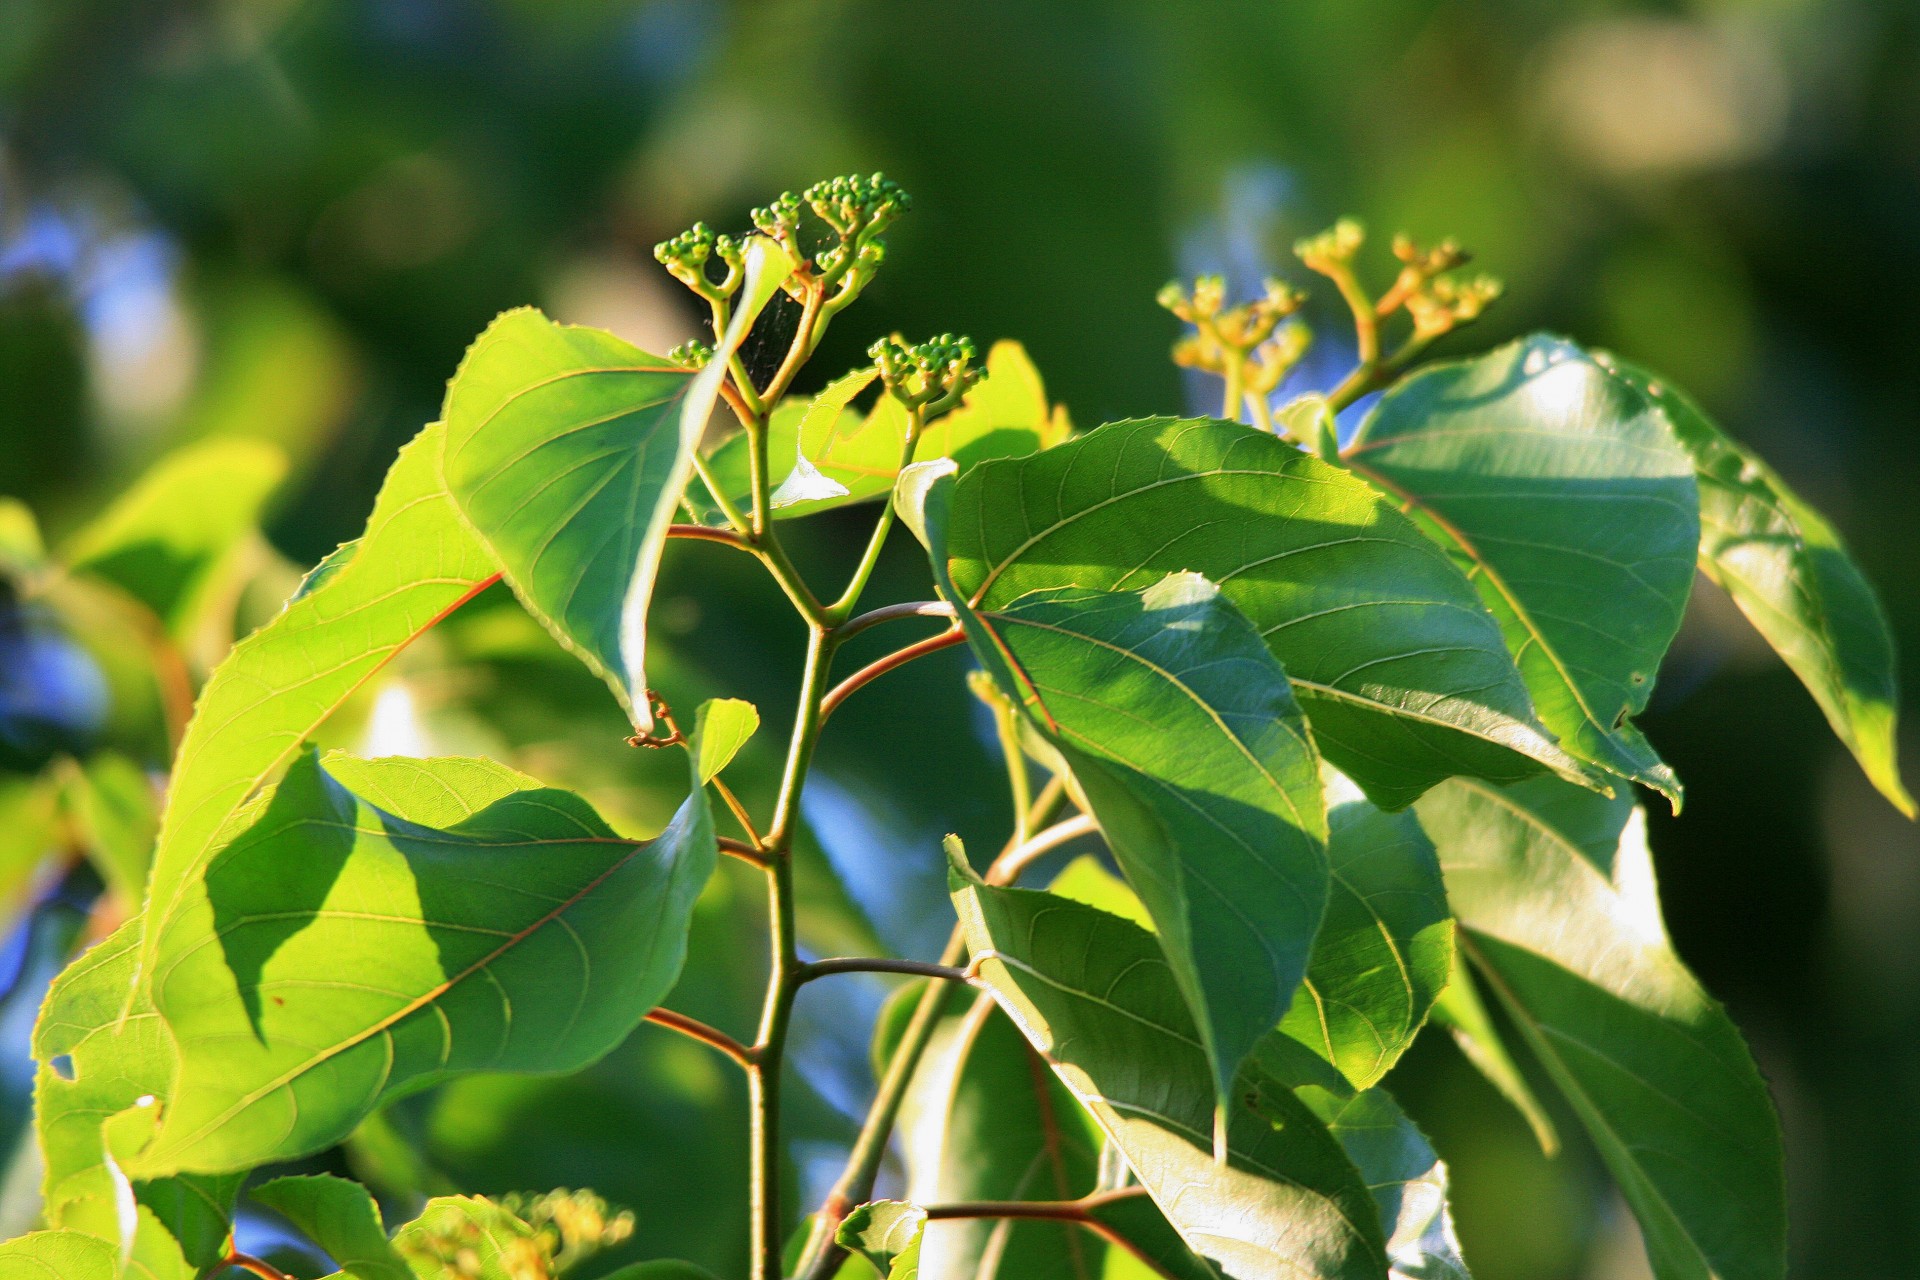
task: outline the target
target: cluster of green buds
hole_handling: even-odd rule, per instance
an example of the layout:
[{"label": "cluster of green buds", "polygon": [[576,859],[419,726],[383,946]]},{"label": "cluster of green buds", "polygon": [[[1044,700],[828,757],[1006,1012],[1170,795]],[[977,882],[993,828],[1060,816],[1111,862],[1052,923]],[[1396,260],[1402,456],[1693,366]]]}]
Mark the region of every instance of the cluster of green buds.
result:
[{"label": "cluster of green buds", "polygon": [[[822,310],[830,315],[852,302],[885,262],[886,245],[880,234],[912,205],[907,193],[880,172],[869,176],[848,175],[817,183],[798,194],[786,192],[766,206],[752,210],[752,219],[760,232],[780,243],[803,268],[787,287],[800,298],[808,288],[820,289]],[[825,230],[819,233],[806,224],[808,212]]]},{"label": "cluster of green buds", "polygon": [[549,1261],[550,1274],[558,1275],[599,1251],[619,1245],[632,1235],[635,1223],[632,1212],[614,1209],[605,1200],[588,1190],[558,1189],[544,1194],[512,1193],[499,1197],[497,1202],[531,1226]]},{"label": "cluster of green buds", "polygon": [[[742,244],[734,237],[716,233],[701,221],[689,229],[655,246],[653,255],[673,276],[710,303],[722,303],[739,288],[744,276],[744,252]],[[719,281],[712,278],[709,263],[717,259],[724,269]]]},{"label": "cluster of green buds", "polygon": [[875,361],[883,387],[911,411],[918,411],[923,421],[956,407],[985,371],[973,366],[979,357],[971,338],[944,333],[924,343],[909,346],[889,337],[872,344],[868,353]]},{"label": "cluster of green buds", "polygon": [[1261,406],[1308,350],[1312,335],[1304,323],[1289,320],[1306,301],[1305,293],[1280,280],[1267,278],[1262,296],[1246,303],[1226,307],[1224,281],[1218,276],[1199,277],[1190,292],[1171,282],[1157,294],[1158,303],[1194,329],[1175,343],[1171,356],[1176,364],[1225,377],[1229,390],[1229,413],[1237,416],[1240,396],[1254,397]]},{"label": "cluster of green buds", "polygon": [[705,368],[715,355],[713,345],[697,340],[690,340],[674,346],[668,353],[668,359],[678,365],[695,371]]}]

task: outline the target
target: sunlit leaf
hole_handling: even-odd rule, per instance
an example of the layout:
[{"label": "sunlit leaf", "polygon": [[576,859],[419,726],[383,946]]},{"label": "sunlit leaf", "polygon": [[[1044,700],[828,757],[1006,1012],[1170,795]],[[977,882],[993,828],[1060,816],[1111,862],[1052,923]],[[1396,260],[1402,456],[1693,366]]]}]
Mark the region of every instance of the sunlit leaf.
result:
[{"label": "sunlit leaf", "polygon": [[1656,1275],[1665,1280],[1714,1276],[1728,1280],[1778,1280],[1786,1265],[1782,1142],[1771,1102],[1737,1029],[1676,957],[1661,921],[1643,813],[1628,800],[1610,800],[1545,779],[1503,789],[1455,781],[1422,800],[1418,814],[1440,852],[1464,948],[1578,1114],[1639,1219]]},{"label": "sunlit leaf", "polygon": [[145,882],[158,828],[159,808],[154,783],[138,764],[115,751],[100,751],[65,772],[65,800],[75,831],[87,855],[130,914],[137,911],[144,896]]},{"label": "sunlit leaf", "polygon": [[282,1177],[252,1188],[249,1197],[281,1213],[333,1259],[345,1275],[358,1280],[412,1280],[413,1273],[389,1240],[372,1197],[358,1183],[327,1175]]},{"label": "sunlit leaf", "polygon": [[842,1247],[858,1252],[882,1272],[890,1280],[913,1280],[917,1277],[927,1216],[925,1210],[915,1205],[897,1201],[878,1201],[858,1206],[849,1212],[837,1231],[836,1240]]},{"label": "sunlit leaf", "polygon": [[285,475],[288,460],[279,448],[253,439],[224,438],[188,446],[163,459],[62,549],[70,569],[103,577],[146,605],[178,638],[192,630],[204,605],[209,604],[244,537],[255,528],[263,505]]},{"label": "sunlit leaf", "polygon": [[1299,1276],[1382,1278],[1386,1273],[1385,1238],[1375,1202],[1359,1173],[1323,1124],[1257,1056],[1242,1069],[1227,1105],[1227,1160],[1215,1162],[1212,1139],[1215,1099],[1211,1065],[1170,968],[1151,935],[1128,921],[1047,893],[986,887],[955,864],[955,899],[977,969],[1021,1030],[1121,1149],[1137,1178],[1191,1247],[1236,1280],[1298,1280]]},{"label": "sunlit leaf", "polygon": [[1159,940],[1198,1023],[1223,1099],[1244,1054],[1281,1019],[1299,984],[1327,901],[1326,821],[1316,752],[1282,670],[1246,619],[1206,579],[1183,573],[1138,592],[1036,591],[998,609],[962,612],[977,653],[1069,766],[1119,864],[1155,922]]},{"label": "sunlit leaf", "polygon": [[233,1169],[314,1151],[341,1139],[382,1101],[461,1071],[576,1070],[616,1045],[673,984],[683,963],[691,908],[718,859],[705,793],[698,782],[668,830],[648,844],[621,839],[580,799],[483,760],[367,759],[304,755],[205,874],[205,894],[160,934],[155,999],[177,1042],[180,1064],[156,1139],[138,1157],[140,1172]]},{"label": "sunlit leaf", "polygon": [[123,1244],[157,1278],[188,1277],[217,1260],[224,1250],[233,1200],[244,1174],[186,1175],[130,1183],[108,1151],[106,1124],[131,1112],[152,1112],[171,1087],[175,1068],[171,1040],[150,1004],[138,999],[129,1007],[141,930],[137,918],[82,955],[52,984],[34,1031],[36,1121],[45,1168],[41,1187],[46,1223]]},{"label": "sunlit leaf", "polygon": [[718,397],[730,357],[794,266],[783,250],[762,236],[748,241],[748,274],[712,362],[697,375],[599,330],[557,325],[532,308],[506,312],[476,340],[447,389],[443,473],[464,521],[497,558],[517,596],[560,642],[606,680],[640,731],[652,730],[644,657],[646,616],[666,534],[692,471],[694,451]]},{"label": "sunlit leaf", "polygon": [[214,671],[202,693],[174,765],[153,864],[139,982],[150,982],[155,942],[160,931],[200,892],[194,889],[244,803],[294,757],[308,736],[425,630],[497,578],[493,561],[458,521],[437,475],[441,428],[433,424],[401,451],[376,502],[356,554],[345,558],[319,583],[236,648]]},{"label": "sunlit leaf", "polygon": [[[791,476],[799,471],[801,458],[824,480],[843,489],[843,493],[776,503],[778,517],[787,518],[884,497],[894,486],[905,436],[906,416],[898,402],[883,394],[866,415],[851,406],[851,401],[874,382],[878,372],[869,366],[838,378],[809,403],[788,402],[776,410],[769,427],[769,466],[773,476]],[[1039,375],[1019,343],[1001,340],[988,351],[984,379],[969,391],[960,407],[928,424],[914,453],[916,462],[950,456],[963,467],[989,458],[1022,456],[1064,441],[1072,431],[1061,410],[1050,407]],[[709,466],[732,499],[745,504],[751,497],[746,439],[736,434],[714,451]]]},{"label": "sunlit leaf", "polygon": [[1316,937],[1305,980],[1280,1026],[1333,1064],[1354,1087],[1364,1089],[1378,1081],[1411,1044],[1448,977],[1452,954],[1452,927],[1436,854],[1411,813],[1389,815],[1373,807],[1346,778],[1336,775],[1328,782],[1331,890],[1325,919]]},{"label": "sunlit leaf", "polygon": [[1646,707],[1662,657],[1678,630],[1690,588],[1699,533],[1699,497],[1690,461],[1663,414],[1629,383],[1560,338],[1534,336],[1475,359],[1431,366],[1386,392],[1344,455],[1347,465],[1408,506],[1469,573],[1505,633],[1543,721],[1570,753],[1607,771],[1660,790],[1678,807],[1681,785],[1630,720]]},{"label": "sunlit leaf", "polygon": [[108,1241],[79,1232],[51,1230],[34,1232],[0,1244],[0,1275],[9,1280],[119,1280],[121,1273],[118,1254]]},{"label": "sunlit leaf", "polygon": [[1194,571],[1214,581],[1253,623],[1285,667],[1323,753],[1385,807],[1400,808],[1442,778],[1462,773],[1512,781],[1547,767],[1577,778],[1582,772],[1542,728],[1496,623],[1459,569],[1377,490],[1265,433],[1224,421],[1157,418],[1112,424],[1028,459],[984,464],[962,476],[953,496],[952,576],[966,600],[995,609],[1034,589],[1069,586],[1107,590],[1137,589],[1176,571]]},{"label": "sunlit leaf", "polygon": [[1700,490],[1701,537],[1698,557],[1701,570],[1724,590],[1811,692],[1833,728],[1877,788],[1908,817],[1916,816],[1915,803],[1900,780],[1896,755],[1897,667],[1891,630],[1876,595],[1834,529],[1757,456],[1726,435],[1681,390],[1632,366],[1618,365],[1619,372],[1665,412],[1694,463]]}]

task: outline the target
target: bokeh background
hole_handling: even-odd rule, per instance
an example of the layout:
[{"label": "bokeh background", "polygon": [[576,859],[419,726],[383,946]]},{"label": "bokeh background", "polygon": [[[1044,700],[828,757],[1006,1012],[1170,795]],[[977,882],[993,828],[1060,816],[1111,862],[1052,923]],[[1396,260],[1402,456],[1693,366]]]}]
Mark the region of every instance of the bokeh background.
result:
[{"label": "bokeh background", "polygon": [[[747,205],[837,171],[885,169],[915,196],[880,280],[835,329],[811,385],[853,364],[873,335],[948,331],[1021,339],[1078,425],[1201,405],[1165,358],[1175,328],[1151,298],[1172,275],[1217,269],[1242,291],[1288,264],[1292,239],[1353,212],[1377,234],[1458,235],[1510,292],[1456,351],[1543,326],[1618,350],[1686,385],[1836,522],[1879,587],[1905,651],[1904,686],[1920,689],[1920,6],[1908,0],[1285,0],[981,0],[944,4],[825,0],[0,0],[0,492],[25,499],[56,543],[168,449],[209,436],[263,437],[291,456],[251,589],[268,608],[291,574],[356,533],[394,450],[431,417],[465,345],[498,310],[529,302],[660,350],[696,332],[694,311],[650,259],[649,246],[697,218],[740,230]],[[1644,725],[1689,786],[1684,819],[1654,813],[1653,842],[1677,945],[1746,1031],[1785,1115],[1796,1277],[1920,1276],[1920,835],[1873,795],[1797,685],[1728,606],[1700,596]],[[418,1099],[334,1160],[392,1187],[438,1178],[479,1191],[589,1183],[638,1212],[638,1249],[738,1265],[740,1098],[734,1081],[696,1049],[644,1028],[615,1058],[574,1081],[477,1080]],[[817,876],[809,918],[817,946],[865,939],[924,955],[942,933],[938,834],[997,845],[1005,804],[955,657],[930,691],[884,683],[837,718],[806,806],[819,854],[853,884],[844,902]],[[613,707],[501,599],[470,612],[362,710],[358,742],[504,753],[646,826],[672,801],[657,769],[621,746]],[[1579,1142],[1552,1162],[1446,1042],[1428,1037],[1394,1079],[1451,1163],[1466,1254],[1480,1280],[1621,1280],[1646,1274],[1630,1219]],[[794,668],[793,633],[770,592],[724,555],[676,548],[661,617],[671,636],[670,690],[731,690],[759,702],[771,723],[748,766],[770,770]],[[847,986],[852,1009],[807,1003],[795,1188],[808,1195],[833,1164],[867,1084],[863,1024],[885,990]],[[5,951],[5,1139],[13,1143],[25,1116],[24,1030],[40,988],[98,889],[81,873],[48,883]],[[679,1006],[743,1030],[757,979],[755,885],[729,874],[710,893]],[[856,525],[825,517],[806,533],[809,560],[842,555]],[[38,697],[17,668],[0,682],[0,719]],[[895,545],[887,589],[920,596],[910,549]],[[1342,356],[1337,314],[1319,324],[1329,368]]]}]

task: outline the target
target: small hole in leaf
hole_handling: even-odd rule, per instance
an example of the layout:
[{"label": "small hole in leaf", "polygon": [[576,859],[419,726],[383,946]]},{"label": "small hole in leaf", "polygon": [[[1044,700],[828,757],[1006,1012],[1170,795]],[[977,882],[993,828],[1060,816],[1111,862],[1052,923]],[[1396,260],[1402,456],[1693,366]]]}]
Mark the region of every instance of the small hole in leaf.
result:
[{"label": "small hole in leaf", "polygon": [[1627,708],[1623,706],[1613,721],[1612,728],[1617,731],[1622,728],[1626,722],[1628,717],[1628,712]]},{"label": "small hole in leaf", "polygon": [[48,1064],[51,1070],[62,1080],[71,1081],[75,1079],[71,1056],[62,1054],[50,1059]]}]

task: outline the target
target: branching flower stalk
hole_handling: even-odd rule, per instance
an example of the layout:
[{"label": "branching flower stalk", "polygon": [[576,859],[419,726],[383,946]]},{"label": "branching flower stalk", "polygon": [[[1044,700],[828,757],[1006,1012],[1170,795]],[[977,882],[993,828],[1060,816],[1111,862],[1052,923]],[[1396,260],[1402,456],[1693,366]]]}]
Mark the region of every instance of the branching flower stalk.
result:
[{"label": "branching flower stalk", "polygon": [[[702,460],[695,469],[732,530],[676,525],[674,535],[722,542],[753,554],[769,570],[807,625],[809,638],[793,730],[771,818],[762,837],[735,796],[721,793],[752,843],[731,851],[761,865],[767,878],[770,970],[756,1039],[747,1047],[685,1016],[660,1011],[654,1020],[717,1048],[744,1067],[749,1079],[751,1200],[754,1280],[773,1280],[781,1274],[782,1216],[779,1203],[781,1080],[794,999],[800,985],[828,974],[855,971],[889,972],[936,978],[886,1078],[843,1182],[869,1189],[905,1087],[952,982],[966,978],[954,965],[964,952],[958,932],[936,964],[857,957],[806,963],[798,954],[791,852],[802,790],[823,723],[833,708],[868,681],[916,657],[960,641],[955,627],[882,658],[832,689],[827,683],[836,651],[846,639],[884,621],[952,614],[945,606],[892,607],[857,616],[855,612],[896,518],[891,502],[883,507],[857,566],[831,604],[822,605],[783,551],[772,514],[768,435],[770,416],[838,313],[858,297],[885,259],[882,231],[910,205],[904,193],[879,174],[824,182],[753,211],[753,223],[800,264],[783,286],[802,311],[783,361],[765,386],[755,386],[737,355],[729,359],[724,395],[748,440],[751,508],[742,512]],[[915,346],[884,338],[870,348],[881,385],[906,411],[898,465],[910,464],[926,423],[957,407],[983,374],[971,339],[945,334]],[[742,242],[699,224],[655,248],[656,259],[709,305],[715,334],[724,333],[744,277]],[[832,1229],[852,1202],[833,1200],[820,1213],[812,1259],[831,1257]],[[712,347],[692,342],[671,357],[690,368],[703,367],[715,357]]]}]

